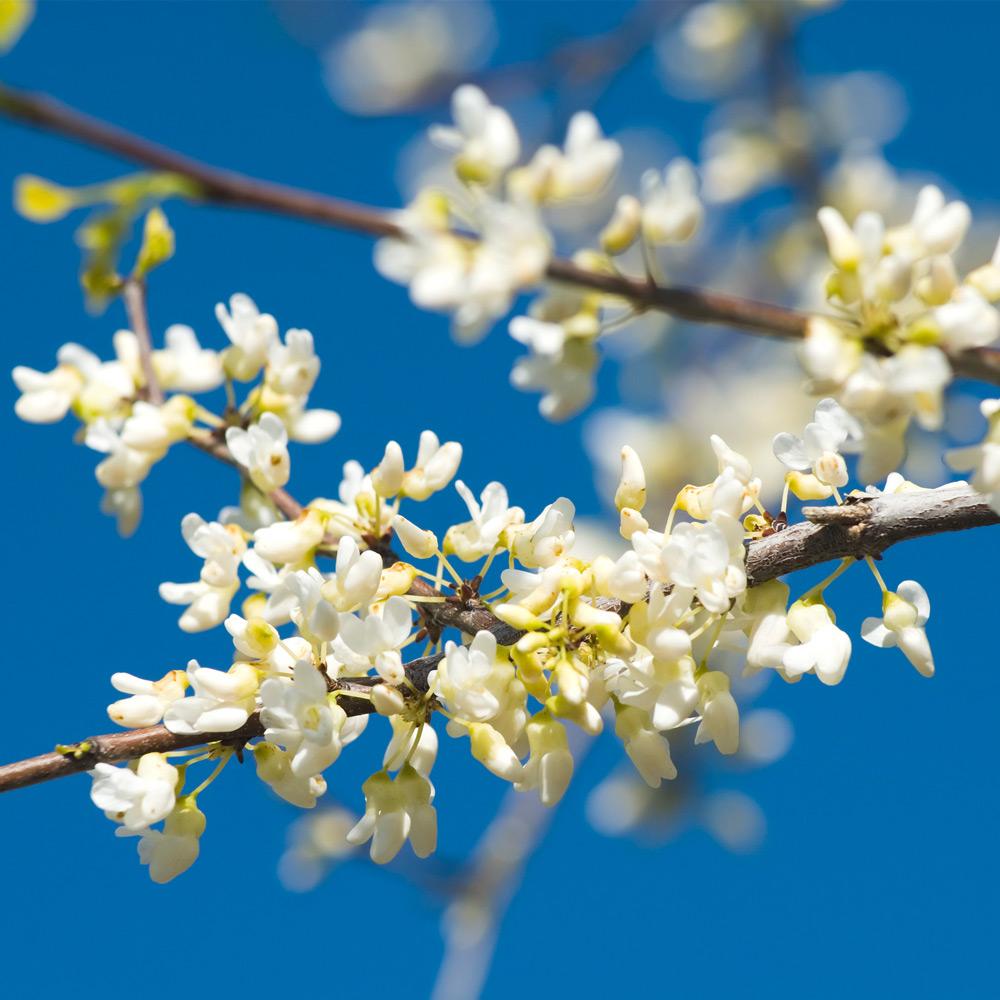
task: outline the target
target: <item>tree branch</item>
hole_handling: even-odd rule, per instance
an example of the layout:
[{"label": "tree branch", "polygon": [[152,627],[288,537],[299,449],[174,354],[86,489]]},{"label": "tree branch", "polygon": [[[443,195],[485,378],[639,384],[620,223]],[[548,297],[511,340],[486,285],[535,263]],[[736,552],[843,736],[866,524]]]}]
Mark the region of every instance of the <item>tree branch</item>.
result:
[{"label": "tree branch", "polygon": [[[402,237],[406,235],[389,212],[374,207],[262,180],[232,171],[213,167],[85,114],[43,95],[33,94],[0,83],[0,114],[18,122],[75,140],[149,168],[181,175],[195,184],[202,199],[211,203],[257,209],[375,237]],[[796,340],[804,335],[809,315],[788,308],[695,288],[656,285],[643,280],[591,271],[558,257],[549,263],[546,273],[548,279],[619,296],[640,307],[660,311],[691,322],[724,325],[755,334]],[[974,348],[951,356],[957,374],[1000,385],[1000,349]]]},{"label": "tree branch", "polygon": [[[747,554],[747,573],[751,587],[782,575],[836,559],[877,557],[897,542],[935,534],[1000,523],[1000,518],[983,497],[961,482],[936,489],[849,499],[842,507],[804,507],[806,521],[749,544]],[[149,752],[162,752],[215,742],[243,745],[247,740],[261,736],[263,729],[256,713],[235,733],[182,736],[172,734],[163,725],[93,737],[57,751],[0,767],[0,793],[90,769],[97,763],[133,759]],[[513,645],[523,633],[499,621],[486,609],[441,605],[437,622],[473,633],[480,628],[492,631],[501,646]],[[409,662],[405,667],[410,684],[422,695],[428,688],[428,676],[443,657],[442,653]],[[378,677],[362,677],[330,681],[331,690],[359,691],[379,683]],[[348,695],[338,701],[349,716],[372,712],[371,701]],[[609,600],[608,609],[622,610],[622,605]]]},{"label": "tree branch", "polygon": [[139,392],[154,405],[162,405],[165,397],[156,375],[152,356],[153,348],[146,304],[146,283],[140,278],[127,278],[122,287],[122,296],[129,324],[138,341],[140,361],[145,383]]},{"label": "tree branch", "polygon": [[797,570],[836,559],[878,557],[887,549],[898,542],[931,535],[1000,523],[1000,517],[981,494],[975,493],[966,483],[953,483],[934,489],[866,497],[848,497],[844,506],[804,507],[803,514],[806,520],[750,545],[747,561],[748,579],[752,586]]}]

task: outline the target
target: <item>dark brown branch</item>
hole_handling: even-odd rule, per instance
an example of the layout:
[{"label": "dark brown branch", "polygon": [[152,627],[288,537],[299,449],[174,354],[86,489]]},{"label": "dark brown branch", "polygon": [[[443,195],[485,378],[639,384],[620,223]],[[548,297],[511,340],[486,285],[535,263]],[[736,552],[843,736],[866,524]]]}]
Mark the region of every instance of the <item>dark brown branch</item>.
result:
[{"label": "dark brown branch", "polygon": [[[70,138],[149,168],[179,174],[194,182],[202,199],[213,203],[261,210],[377,237],[406,235],[388,212],[377,208],[258,179],[205,164],[75,110],[44,95],[30,94],[0,83],[0,113],[16,121]],[[555,258],[546,271],[548,279],[619,296],[643,308],[664,312],[692,322],[724,325],[762,335],[786,339],[802,338],[809,315],[787,308],[700,289],[654,285],[638,279],[587,270],[567,260]],[[1000,385],[1000,350],[981,348],[966,351],[952,358],[957,373]]]}]

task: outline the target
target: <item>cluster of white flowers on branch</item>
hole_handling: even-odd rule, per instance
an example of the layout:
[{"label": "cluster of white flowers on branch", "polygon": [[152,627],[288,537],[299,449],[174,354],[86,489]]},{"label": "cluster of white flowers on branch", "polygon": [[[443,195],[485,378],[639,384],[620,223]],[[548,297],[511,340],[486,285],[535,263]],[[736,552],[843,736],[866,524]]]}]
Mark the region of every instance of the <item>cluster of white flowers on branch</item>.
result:
[{"label": "cluster of white flowers on branch", "polygon": [[938,187],[926,186],[920,191],[911,219],[904,225],[888,228],[876,212],[862,212],[851,227],[837,210],[827,207],[818,212],[835,269],[827,279],[826,294],[837,315],[811,319],[799,354],[814,392],[834,395],[865,427],[865,447],[860,468],[862,478],[879,479],[900,464],[905,451],[905,434],[911,419],[934,431],[941,427],[943,393],[953,376],[950,359],[965,351],[994,344],[1000,334],[1000,314],[994,306],[1000,298],[1000,243],[991,261],[960,278],[954,259],[972,220],[968,206],[958,201],[947,202]]},{"label": "cluster of white flowers on branch", "polygon": [[[408,220],[432,238],[446,208],[463,205],[480,189],[468,182],[466,195],[456,202],[453,195],[432,193],[399,220],[380,209],[323,194],[292,188],[209,166],[47,98],[0,84],[0,114],[27,125],[56,133],[175,177],[170,193],[220,204],[248,207],[377,237],[406,238]],[[632,277],[603,254],[581,253],[573,260],[550,256],[543,273],[549,281],[587,293],[597,293],[596,306],[609,311],[608,325],[634,311],[657,310],[693,323],[722,324],[745,332],[792,339],[802,338],[808,330],[810,315],[780,306],[701,289],[680,287],[650,280],[648,275]],[[966,349],[948,357],[957,373],[1000,385],[1000,349],[979,347]],[[439,243],[450,266],[444,269],[445,289],[465,294],[462,273],[468,273],[474,236],[459,244]],[[35,186],[49,221],[76,206],[71,193],[54,185],[41,189]],[[392,272],[403,278],[420,254],[389,254]],[[692,205],[690,187],[676,188],[669,181],[661,186],[650,181],[647,190],[684,194],[683,203]],[[515,288],[509,267],[499,285],[493,285],[495,303]],[[628,203],[616,217],[623,222],[626,242],[636,217]],[[511,219],[526,219],[517,206],[500,199]],[[576,383],[589,386],[592,366],[588,360]],[[538,233],[532,225],[528,246],[539,251]],[[495,191],[492,198],[476,200],[476,207],[497,202]],[[617,244],[614,225],[605,235],[611,238],[610,250]],[[440,299],[437,308],[459,308],[458,299],[451,305]],[[597,130],[592,124],[581,133],[596,138]],[[586,400],[586,392],[577,387],[576,398]],[[487,267],[484,273],[496,278],[495,268]],[[560,323],[568,317],[557,314],[551,321]],[[558,371],[545,378],[558,381]],[[59,209],[51,214],[53,197]],[[549,152],[538,163],[544,168]],[[432,286],[427,294],[440,295]],[[685,168],[677,173],[683,182]],[[536,211],[532,223],[542,218]],[[581,338],[569,336],[569,344]],[[549,336],[543,344],[556,342]]]},{"label": "cluster of white flowers on branch", "polygon": [[[390,861],[408,839],[420,857],[435,849],[437,820],[430,774],[439,747],[432,716],[444,715],[448,736],[468,739],[469,753],[490,772],[551,806],[563,796],[575,768],[566,726],[596,735],[610,721],[639,773],[652,787],[675,776],[668,735],[680,726],[697,725],[696,740],[732,754],[739,746],[739,713],[723,661],[741,648],[746,672],[772,669],[789,682],[811,673],[827,685],[843,678],[853,645],[825,599],[828,586],[863,555],[881,592],[882,615],[865,620],[861,635],[876,646],[897,646],[923,675],[935,666],[924,628],[930,610],[927,595],[911,580],[890,591],[870,559],[882,546],[852,535],[833,574],[790,601],[790,589],[765,564],[748,568],[748,547],[790,532],[785,501],[774,515],[760,503],[761,484],[746,459],[713,436],[719,474],[710,482],[683,489],[658,528],[648,520],[644,469],[632,449],[624,449],[616,500],[626,552],[585,558],[575,555],[574,504],[560,497],[530,521],[499,483],[488,483],[479,496],[457,480],[470,517],[438,534],[400,508],[446,490],[458,471],[463,449],[425,430],[412,464],[395,441],[371,469],[348,461],[335,499],[318,498],[284,520],[257,516],[262,493],[288,480],[287,456],[273,445],[282,421],[263,407],[225,433],[226,445],[254,487],[223,523],[187,515],[183,537],[203,562],[197,582],[161,586],[164,599],[187,606],[179,624],[192,633],[224,624],[233,641],[233,658],[226,670],[191,663],[154,681],[117,673],[110,680],[123,697],[107,709],[114,722],[137,729],[130,765],[115,768],[106,756],[94,765],[92,798],[118,825],[119,836],[139,836],[139,853],[155,881],[167,881],[194,863],[206,822],[197,800],[233,756],[252,753],[259,777],[286,801],[310,809],[327,788],[323,774],[366,729],[371,712],[389,719],[383,766],[364,784],[365,814],[349,835],[353,843],[368,841],[374,861]],[[833,498],[834,506],[808,509],[811,519],[851,512],[882,496],[921,492],[895,476],[882,492],[841,496],[849,477],[842,449],[863,444],[863,429],[833,400],[823,400],[801,438],[786,433],[775,438],[775,453],[789,468],[785,491],[804,499]],[[217,764],[206,778],[189,788],[188,771],[204,760]],[[93,745],[65,747],[65,756],[92,760]],[[272,376],[258,391],[300,383]],[[249,591],[236,614],[230,607],[244,583]],[[406,551],[403,559],[390,549],[393,539]],[[443,639],[455,627],[466,640]]]},{"label": "cluster of white flowers on branch", "polygon": [[[620,144],[605,137],[593,113],[581,111],[570,119],[563,148],[544,144],[520,167],[521,141],[512,119],[477,87],[466,84],[456,90],[451,101],[455,127],[434,127],[429,137],[451,155],[456,186],[425,188],[397,219],[402,236],[381,241],[375,248],[375,265],[385,276],[409,286],[412,299],[417,306],[452,313],[455,337],[464,342],[477,341],[494,322],[509,312],[517,294],[544,282],[557,238],[545,218],[546,209],[601,202],[623,157]],[[550,419],[564,419],[586,406],[592,399],[599,356],[593,344],[607,331],[617,327],[634,312],[619,300],[592,291],[562,289],[545,294],[532,305],[527,316],[515,318],[510,325],[511,337],[530,348],[531,354],[517,363],[510,378],[515,387],[542,392],[541,413]],[[622,195],[599,239],[604,250],[582,250],[578,259],[595,272],[618,273],[613,260],[640,240],[647,264],[646,280],[659,270],[652,260],[658,247],[687,242],[698,229],[703,213],[692,164],[678,158],[661,173],[652,169],[642,177],[642,197]]]},{"label": "cluster of white flowers on branch", "polygon": [[[276,515],[273,493],[283,488],[289,477],[288,440],[318,444],[338,433],[341,418],[332,410],[308,409],[308,398],[321,368],[309,330],[289,329],[282,340],[275,317],[260,313],[248,295],[235,294],[228,306],[218,305],[215,313],[230,343],[221,351],[202,347],[191,327],[174,324],[165,331],[163,348],[152,349],[146,333],[125,329],[113,335],[115,358],[105,361],[80,344],[67,343],[58,350],[56,368],[46,372],[19,365],[11,373],[21,395],[14,407],[18,416],[31,423],[56,423],[71,412],[81,423],[80,440],[106,457],[96,467],[96,477],[106,491],[101,508],[117,517],[120,533],[130,535],[142,516],[140,484],[174,444],[186,440],[205,448],[224,441],[258,492],[253,517],[272,521]],[[193,395],[212,392],[226,385],[228,404],[220,417],[192,399]],[[235,403],[234,383],[253,383],[242,402]],[[135,315],[133,325],[143,327],[146,318]]]},{"label": "cluster of white flowers on branch", "polygon": [[[175,327],[156,351],[142,315],[117,337],[112,362],[69,344],[51,373],[17,368],[18,414],[34,422],[54,422],[72,410],[83,423],[85,443],[108,454],[97,472],[125,529],[135,526],[139,483],[174,442],[186,440],[241,469],[241,504],[209,522],[193,512],[182,521],[183,538],[202,562],[197,581],[161,584],[161,597],[184,608],[179,626],[192,633],[224,625],[234,648],[222,670],[191,662],[155,680],[115,673],[110,718],[136,731],[131,739],[101,737],[7,769],[11,787],[85,767],[93,773],[92,799],[138,846],[154,880],[167,882],[194,863],[206,822],[197,802],[232,758],[252,754],[259,777],[288,802],[310,809],[326,788],[324,774],[377,714],[389,722],[382,767],[364,783],[365,812],[348,837],[385,863],[409,840],[419,857],[435,850],[437,823],[431,772],[439,746],[434,714],[490,773],[552,806],[561,799],[575,770],[567,727],[595,735],[610,723],[642,778],[652,787],[676,775],[668,740],[677,728],[697,725],[696,740],[731,755],[740,745],[739,713],[727,670],[736,649],[747,672],[771,670],[790,683],[811,674],[827,685],[842,680],[853,648],[825,596],[836,578],[864,559],[877,585],[882,610],[861,625],[862,638],[879,647],[896,646],[922,675],[933,674],[926,592],[913,580],[888,588],[872,559],[905,533],[878,532],[879,504],[926,494],[894,473],[881,490],[847,493],[849,452],[888,454],[873,438],[893,419],[936,412],[935,388],[917,374],[892,385],[866,411],[846,389],[854,368],[835,380],[801,435],[778,434],[773,451],[788,469],[780,510],[768,511],[750,461],[713,436],[717,473],[707,482],[686,486],[659,519],[647,508],[645,471],[633,450],[625,447],[615,502],[626,549],[585,558],[575,550],[574,504],[560,496],[530,520],[495,481],[479,493],[455,481],[470,517],[436,532],[407,505],[422,502],[450,486],[458,471],[462,447],[425,430],[412,463],[393,441],[374,465],[346,462],[336,496],[301,505],[283,490],[291,475],[287,441],[325,441],[340,427],[336,413],[306,408],[320,365],[306,330],[285,335],[243,295],[217,312],[231,345],[217,354]],[[599,241],[603,249],[560,261],[542,213],[556,204],[588,201],[606,188],[622,154],[589,113],[574,116],[563,148],[545,146],[520,167],[520,139],[508,115],[473,87],[457,91],[454,127],[435,131],[435,139],[453,153],[459,190],[423,193],[397,222],[365,208],[225,175],[3,88],[0,108],[185,175],[216,200],[270,207],[387,237],[376,252],[381,269],[408,284],[417,303],[453,313],[458,332],[472,337],[509,309],[518,293],[549,278],[575,287],[545,294],[511,330],[535,352],[514,380],[542,388],[548,416],[565,416],[589,400],[597,336],[645,307],[793,335],[807,329],[800,314],[656,284],[656,248],[690,239],[703,217],[693,167],[681,160],[644,178],[641,197],[621,197]],[[935,350],[974,351],[989,341],[993,271],[983,269],[959,283],[949,258],[966,225],[963,212],[926,192],[909,227],[873,238],[870,219],[851,231],[823,214],[838,272],[830,287],[841,306],[833,361],[871,350],[887,354],[885,380],[920,352],[915,370],[932,369]],[[995,510],[998,490],[995,407],[989,404],[990,436],[964,460]],[[833,502],[804,512],[820,529],[805,557],[789,557],[804,526],[788,526],[788,496]],[[842,560],[828,577],[795,596],[778,574],[833,558]],[[977,497],[965,517],[905,523],[910,533],[996,522]],[[189,396],[226,385],[227,405],[217,417]],[[637,246],[645,271],[638,279],[620,271],[618,257]],[[930,515],[970,496],[957,487],[925,502]],[[755,569],[747,554],[765,545],[780,557]],[[215,768],[196,784],[190,770],[210,760]],[[258,381],[239,404],[232,383]],[[805,351],[816,360],[815,321]]]}]

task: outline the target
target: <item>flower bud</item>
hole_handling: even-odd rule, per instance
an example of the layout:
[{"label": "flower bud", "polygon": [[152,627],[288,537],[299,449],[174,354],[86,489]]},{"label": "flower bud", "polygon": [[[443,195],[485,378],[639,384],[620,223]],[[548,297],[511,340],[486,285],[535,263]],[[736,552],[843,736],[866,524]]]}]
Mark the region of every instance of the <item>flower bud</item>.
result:
[{"label": "flower bud", "polygon": [[47,180],[33,175],[21,175],[15,180],[14,202],[16,211],[24,218],[35,222],[44,223],[57,221],[63,218],[78,205],[77,198],[72,191]]},{"label": "flower bud", "polygon": [[503,621],[515,628],[528,631],[543,627],[545,623],[534,615],[529,609],[516,604],[502,604],[494,608],[494,614]]},{"label": "flower bud", "polygon": [[827,240],[830,258],[838,268],[851,272],[856,270],[861,260],[862,248],[856,235],[839,211],[833,207],[825,206],[818,211],[817,218]]},{"label": "flower bud", "polygon": [[519,781],[523,775],[523,767],[514,752],[496,729],[487,723],[475,723],[468,726],[472,756],[494,774],[503,779],[512,782]]},{"label": "flower bud", "polygon": [[421,529],[404,517],[397,514],[393,520],[393,527],[404,549],[413,557],[419,559],[428,559],[438,550],[438,541],[433,531]]},{"label": "flower bud", "polygon": [[408,592],[417,574],[416,568],[402,562],[398,562],[389,567],[382,570],[379,586],[373,600],[380,603],[393,596],[402,596]]},{"label": "flower bud", "polygon": [[625,540],[630,540],[635,532],[645,531],[649,529],[649,522],[637,511],[628,507],[623,507],[620,512],[620,534]]},{"label": "flower bud", "polygon": [[383,458],[379,464],[372,470],[371,475],[372,484],[377,493],[383,498],[394,497],[399,493],[402,487],[404,472],[404,461],[401,448],[397,442],[390,440],[386,446]]},{"label": "flower bud", "polygon": [[383,683],[371,688],[371,701],[377,713],[385,716],[400,715],[405,709],[405,700],[401,692],[396,688]]},{"label": "flower bud", "polygon": [[624,508],[630,508],[636,511],[641,511],[646,501],[646,483],[644,471],[638,455],[632,448],[626,445],[621,450],[622,471],[614,499],[615,505],[619,512]]},{"label": "flower bud", "polygon": [[811,473],[792,471],[787,474],[786,480],[792,493],[800,500],[818,500],[830,498],[833,492],[833,487],[819,479]]},{"label": "flower bud", "polygon": [[612,255],[621,254],[633,244],[639,233],[642,216],[642,205],[634,195],[626,194],[618,199],[611,219],[602,231],[600,236],[601,244],[605,251]]}]

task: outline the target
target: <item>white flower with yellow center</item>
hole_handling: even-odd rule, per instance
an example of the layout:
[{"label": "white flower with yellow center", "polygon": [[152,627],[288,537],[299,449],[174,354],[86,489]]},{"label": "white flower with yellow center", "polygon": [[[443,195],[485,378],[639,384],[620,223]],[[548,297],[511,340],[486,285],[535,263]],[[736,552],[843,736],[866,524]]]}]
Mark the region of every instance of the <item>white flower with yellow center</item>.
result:
[{"label": "white flower with yellow center", "polygon": [[452,95],[451,108],[455,126],[434,126],[430,131],[430,138],[438,146],[454,153],[456,173],[467,183],[491,184],[516,162],[520,154],[520,141],[515,125],[505,110],[492,104],[484,92],[476,86],[467,84],[456,89]]},{"label": "white flower with yellow center", "polygon": [[140,831],[165,818],[174,807],[178,775],[177,769],[169,764],[165,756],[159,753],[148,753],[139,758],[134,767],[118,767],[99,762],[90,773],[93,780],[91,791],[92,801],[112,819],[121,824],[123,829],[130,832]]},{"label": "white flower with yellow center", "polygon": [[290,473],[290,460],[287,447],[288,434],[284,424],[276,414],[268,412],[261,415],[257,423],[247,428],[231,427],[226,430],[226,443],[234,459],[248,472],[253,483],[263,492],[268,493],[285,485],[288,481]]},{"label": "white flower with yellow center", "polygon": [[779,433],[773,440],[774,455],[790,470],[803,472],[809,471],[823,483],[833,487],[843,487],[848,481],[846,464],[840,450],[858,450],[863,438],[863,432],[859,423],[835,400],[828,398],[817,403],[813,422],[808,423],[801,438],[786,432]]},{"label": "white flower with yellow center", "polygon": [[191,632],[202,631],[220,624],[228,614],[232,598],[239,587],[238,567],[247,547],[241,532],[237,526],[204,521],[198,514],[190,513],[182,521],[182,534],[191,551],[205,559],[198,581],[182,584],[167,582],[160,585],[159,592],[161,598],[171,604],[188,605],[179,622],[181,629]]},{"label": "white flower with yellow center", "polygon": [[123,672],[113,673],[110,680],[114,689],[131,696],[112,703],[107,709],[109,717],[115,722],[129,728],[138,728],[155,725],[161,721],[164,713],[175,701],[184,696],[188,681],[184,670],[171,670],[158,681],[151,681]]},{"label": "white flower with yellow center", "polygon": [[915,581],[909,580],[901,583],[895,592],[887,590],[883,595],[883,617],[867,617],[862,624],[862,637],[871,644],[883,648],[898,647],[920,674],[927,677],[934,676],[934,661],[924,626],[929,618],[930,606],[929,598],[923,587]]},{"label": "white flower with yellow center", "polygon": [[289,752],[291,772],[298,777],[309,777],[320,773],[336,761],[344,745],[355,740],[368,723],[366,714],[349,718],[328,690],[325,678],[310,660],[300,660],[295,664],[293,678],[268,677],[260,686],[261,720],[265,728],[264,738]]},{"label": "white flower with yellow center", "polygon": [[228,672],[202,667],[195,660],[191,660],[186,671],[195,694],[173,702],[164,713],[164,723],[170,732],[180,735],[233,732],[244,725],[255,708],[258,685],[258,672],[247,663],[235,663]]},{"label": "white flower with yellow center", "polygon": [[366,807],[364,815],[347,835],[348,842],[357,846],[371,839],[370,856],[375,863],[383,865],[394,858],[408,838],[417,857],[424,858],[434,852],[437,841],[437,817],[433,805],[434,791],[430,781],[408,763],[393,780],[385,770],[373,774],[363,785]]}]

